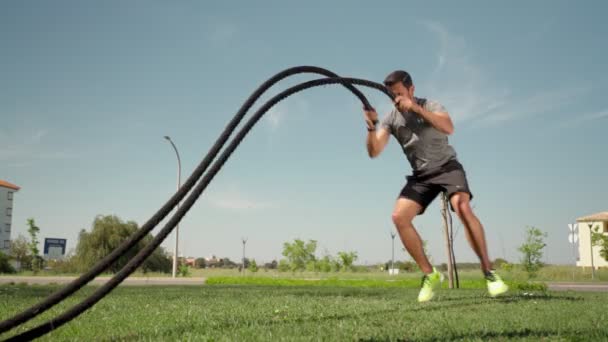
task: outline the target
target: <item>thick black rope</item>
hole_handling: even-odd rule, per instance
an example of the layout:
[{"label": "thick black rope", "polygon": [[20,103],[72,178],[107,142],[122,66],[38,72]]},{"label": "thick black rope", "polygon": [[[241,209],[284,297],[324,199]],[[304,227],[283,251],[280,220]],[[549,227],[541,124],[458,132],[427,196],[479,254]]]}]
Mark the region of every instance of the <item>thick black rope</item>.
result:
[{"label": "thick black rope", "polygon": [[64,313],[38,326],[18,335],[11,337],[6,341],[17,341],[30,340],[41,336],[59,327],[73,319],[91,307],[109,293],[140,266],[154,251],[171,232],[196,201],[246,135],[259,120],[270,108],[289,96],[303,90],[317,86],[333,84],[356,84],[378,89],[393,99],[393,95],[381,84],[365,80],[350,78],[325,78],[302,83],[288,89],[277,95],[264,104],[247,122],[234,138],[228,146],[188,197],[177,212],[155,237],[152,242],[147,245],[124,267],[112,278],[87,298]]},{"label": "thick black rope", "polygon": [[[331,77],[338,77],[335,73],[322,68],[311,66],[299,66],[290,68],[278,73],[266,81],[253,92],[228,124],[209,152],[186,181],[174,195],[137,231],[132,236],[81,276],[35,305],[10,318],[0,322],[0,333],[5,332],[35,317],[63,300],[81,288],[105,270],[114,262],[134,246],[159,224],[189,192],[209,166],[243,118],[247,112],[259,97],[272,86],[283,79],[299,73],[313,73]],[[369,102],[360,91],[349,84],[344,84],[353,94],[359,98],[366,108],[371,108]]]}]

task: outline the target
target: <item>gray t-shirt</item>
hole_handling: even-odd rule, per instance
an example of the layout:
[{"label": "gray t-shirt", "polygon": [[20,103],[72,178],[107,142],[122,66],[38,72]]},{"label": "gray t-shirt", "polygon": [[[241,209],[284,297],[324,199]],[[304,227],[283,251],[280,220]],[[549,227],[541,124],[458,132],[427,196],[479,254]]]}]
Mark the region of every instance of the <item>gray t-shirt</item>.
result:
[{"label": "gray t-shirt", "polygon": [[[380,126],[389,132],[397,139],[409,161],[414,172],[422,172],[432,170],[441,166],[450,160],[456,158],[456,153],[453,147],[449,145],[447,135],[441,132],[435,128],[418,114],[410,111],[402,113],[395,108],[382,119]],[[435,112],[447,112],[445,108],[438,102],[430,100],[426,100],[423,107],[428,111]],[[424,100],[416,98],[416,101],[420,104]]]}]

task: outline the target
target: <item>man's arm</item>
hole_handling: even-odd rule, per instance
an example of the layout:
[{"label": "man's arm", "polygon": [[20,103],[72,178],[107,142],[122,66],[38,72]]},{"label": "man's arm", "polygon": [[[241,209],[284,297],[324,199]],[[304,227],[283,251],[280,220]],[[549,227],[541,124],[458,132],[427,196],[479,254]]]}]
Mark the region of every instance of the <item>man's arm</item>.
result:
[{"label": "man's arm", "polygon": [[378,128],[380,129],[370,131],[368,132],[366,145],[367,144],[368,155],[372,158],[376,157],[383,151],[389,140],[390,136],[389,132],[383,128]]},{"label": "man's arm", "polygon": [[448,135],[454,134],[454,127],[452,121],[447,111],[431,111],[427,110],[421,106],[407,98],[399,96],[395,99],[395,103],[398,109],[402,111],[411,110],[419,115],[428,122],[435,128],[440,131]]},{"label": "man's arm", "polygon": [[377,129],[378,120],[378,116],[375,110],[364,110],[364,115],[366,123],[368,128],[368,132],[366,142],[369,158],[374,158],[380,154],[384,149],[390,137],[390,132],[386,129],[382,127]]}]

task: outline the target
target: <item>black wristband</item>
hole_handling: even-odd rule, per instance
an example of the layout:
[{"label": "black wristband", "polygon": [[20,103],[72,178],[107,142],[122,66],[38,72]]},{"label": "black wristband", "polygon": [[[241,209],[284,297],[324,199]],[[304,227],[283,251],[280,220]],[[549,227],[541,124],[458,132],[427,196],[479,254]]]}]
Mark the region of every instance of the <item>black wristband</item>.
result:
[{"label": "black wristband", "polygon": [[377,127],[377,125],[379,121],[377,119],[372,121],[373,125],[373,128],[371,128],[368,126],[367,130],[369,131],[367,132],[375,131]]}]

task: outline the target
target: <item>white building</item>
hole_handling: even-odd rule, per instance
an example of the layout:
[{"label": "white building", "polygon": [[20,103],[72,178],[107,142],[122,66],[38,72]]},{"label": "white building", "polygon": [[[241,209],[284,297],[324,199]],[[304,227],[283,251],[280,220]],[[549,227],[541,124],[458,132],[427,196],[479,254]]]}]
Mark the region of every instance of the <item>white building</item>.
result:
[{"label": "white building", "polygon": [[14,193],[20,189],[19,187],[6,181],[0,180],[0,248],[0,252],[7,254],[10,252],[11,235],[12,225],[12,215],[14,199]]},{"label": "white building", "polygon": [[[579,218],[577,220],[579,239],[579,261],[577,262],[577,266],[586,267],[591,267],[591,238],[590,227],[595,231],[596,227],[602,234],[608,234],[608,211],[599,213]],[[608,263],[599,253],[601,248],[598,246],[593,246],[593,264],[595,268],[602,267],[608,267]]]}]

